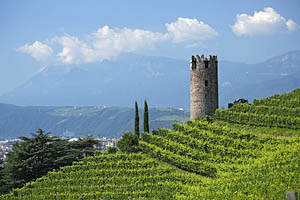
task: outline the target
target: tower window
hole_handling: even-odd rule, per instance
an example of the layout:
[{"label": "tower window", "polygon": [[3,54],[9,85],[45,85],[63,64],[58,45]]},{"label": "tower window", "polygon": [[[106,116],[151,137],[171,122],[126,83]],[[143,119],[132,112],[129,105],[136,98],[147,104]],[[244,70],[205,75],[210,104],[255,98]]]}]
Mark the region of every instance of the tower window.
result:
[{"label": "tower window", "polygon": [[192,69],[196,69],[196,60],[192,60]]},{"label": "tower window", "polygon": [[205,86],[208,86],[208,80],[205,80]]},{"label": "tower window", "polygon": [[205,67],[206,68],[208,68],[208,61],[204,61]]}]

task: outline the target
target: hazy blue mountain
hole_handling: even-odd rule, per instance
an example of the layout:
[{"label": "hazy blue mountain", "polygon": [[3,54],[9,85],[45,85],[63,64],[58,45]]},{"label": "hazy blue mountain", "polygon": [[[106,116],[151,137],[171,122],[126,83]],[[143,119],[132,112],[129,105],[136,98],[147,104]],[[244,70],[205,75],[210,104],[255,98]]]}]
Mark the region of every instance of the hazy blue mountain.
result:
[{"label": "hazy blue mountain", "polygon": [[[280,56],[275,57],[268,60],[262,63],[243,65],[239,64],[230,66],[226,64],[226,69],[220,67],[220,71],[219,73],[221,77],[220,80],[220,94],[221,102],[225,103],[230,102],[236,99],[241,98],[245,98],[251,101],[255,98],[256,99],[269,96],[280,93],[285,93],[300,87],[300,51],[292,51]],[[230,82],[222,86],[222,80],[223,83]],[[232,73],[231,77],[228,73]]]},{"label": "hazy blue mountain", "polygon": [[[103,136],[110,137],[120,137],[125,131],[133,131],[134,121],[134,112],[133,108],[123,107],[99,107],[95,106],[85,107],[76,107],[72,106],[60,107],[48,107],[39,106],[23,107],[0,103],[0,140],[11,138],[15,138],[19,136],[28,136],[39,128],[41,128],[46,131],[50,131],[54,135],[69,137],[82,136],[86,136],[90,134],[101,137]],[[188,121],[189,113],[181,109],[169,109],[150,108],[149,112],[150,126],[150,130],[161,128],[171,128],[174,122],[183,122]],[[142,108],[140,108],[140,126],[142,123],[143,115]],[[142,131],[143,127],[141,125],[140,130]]]},{"label": "hazy blue mountain", "polygon": [[48,67],[36,75],[21,86],[11,92],[0,97],[0,102],[22,105],[96,105],[119,106],[132,106],[135,100],[142,102],[146,99],[153,105],[163,107],[186,107],[189,93],[188,88],[188,62],[172,59],[157,57],[149,57],[130,55],[124,56],[114,61],[105,61],[101,63],[76,66],[71,66],[67,68],[60,66]]},{"label": "hazy blue mountain", "polygon": [[[133,106],[135,99],[142,103],[145,98],[154,107],[178,107],[189,108],[189,61],[179,60],[162,57],[143,56],[132,54],[124,54],[115,60],[99,63],[69,66],[68,68],[61,66],[55,66],[49,67],[37,74],[21,86],[6,94],[0,96],[0,102],[26,106],[31,105],[52,105],[59,106],[70,105],[85,106],[89,105],[124,106]],[[300,77],[295,75],[300,72],[300,51],[294,51],[270,59],[264,62],[255,64],[247,64],[222,61],[222,57],[219,54],[219,83],[220,107],[226,107],[227,103],[238,98],[246,98],[250,100],[259,97],[265,97],[276,93],[287,92],[300,86],[299,82]]]}]

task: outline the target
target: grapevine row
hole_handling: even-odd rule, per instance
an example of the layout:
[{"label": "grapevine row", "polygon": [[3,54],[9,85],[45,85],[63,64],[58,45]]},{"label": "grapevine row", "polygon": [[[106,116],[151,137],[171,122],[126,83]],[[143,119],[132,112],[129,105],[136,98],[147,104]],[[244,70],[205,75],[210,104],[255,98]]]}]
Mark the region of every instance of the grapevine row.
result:
[{"label": "grapevine row", "polygon": [[236,112],[229,110],[217,110],[214,116],[215,119],[229,122],[259,126],[266,126],[273,127],[288,128],[299,129],[300,127],[300,117],[289,117],[273,115],[268,115],[258,114],[246,113]]},{"label": "grapevine row", "polygon": [[277,106],[293,108],[299,108],[300,106],[300,99],[298,98],[291,99],[287,100],[277,99],[263,99],[263,98],[259,100],[254,99],[253,104],[256,105],[260,105],[273,106]]},{"label": "grapevine row", "polygon": [[180,168],[187,171],[192,172],[206,176],[213,177],[215,176],[217,171],[215,167],[211,164],[207,162],[203,161],[197,161],[178,154],[172,152],[156,146],[152,144],[142,141],[141,140],[140,145],[144,153],[146,153],[162,161],[164,161]]},{"label": "grapevine row", "polygon": [[[201,139],[190,137],[190,135],[183,134],[182,132],[177,132],[169,130],[164,130],[159,136],[147,134],[144,134],[149,142],[149,140],[159,146],[167,148],[173,144],[173,151],[180,151],[182,154],[184,151],[183,149],[188,152],[187,155],[190,156],[194,154],[196,159],[201,160],[201,159],[205,160],[209,160],[213,162],[232,162],[232,158],[248,157],[257,157],[254,152],[254,150],[242,149],[236,149],[231,146],[224,146],[220,141],[220,143],[216,140],[210,141],[212,140],[207,140],[203,136]],[[200,132],[197,135],[199,136],[203,134]]]},{"label": "grapevine row", "polygon": [[295,108],[281,107],[275,106],[257,105],[258,106],[247,104],[235,104],[230,110],[237,112],[248,113],[262,114],[266,115],[270,115],[289,116],[300,117],[300,108]]}]

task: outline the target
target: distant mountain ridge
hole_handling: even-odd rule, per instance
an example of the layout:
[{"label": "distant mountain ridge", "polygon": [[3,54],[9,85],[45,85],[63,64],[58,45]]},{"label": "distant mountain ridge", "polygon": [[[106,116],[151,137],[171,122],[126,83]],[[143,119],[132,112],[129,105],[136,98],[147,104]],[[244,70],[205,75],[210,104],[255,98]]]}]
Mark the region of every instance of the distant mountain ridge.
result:
[{"label": "distant mountain ridge", "polygon": [[294,89],[300,87],[300,51],[292,51],[285,54],[269,59],[266,61],[261,63],[255,64],[244,65],[243,71],[237,72],[236,76],[241,78],[235,83],[236,87],[227,88],[221,96],[223,96],[223,101],[228,102],[240,98],[250,99],[248,100],[252,101],[255,97],[256,99],[270,96],[276,94],[281,93],[285,93],[289,92]]},{"label": "distant mountain ridge", "polygon": [[[134,112],[133,108],[125,107],[113,107],[93,106],[85,107],[67,106],[63,107],[43,106],[37,106],[23,107],[0,103],[0,140],[11,139],[21,136],[28,136],[39,128],[58,136],[71,137],[86,136],[90,134],[96,137],[120,137],[125,131],[133,131],[134,121]],[[149,114],[150,130],[161,128],[171,128],[173,123],[178,122],[184,122],[188,120],[189,116],[189,112],[179,109],[175,109],[149,108]],[[142,119],[143,113],[140,109],[140,118]],[[143,130],[141,119],[140,130]]]},{"label": "distant mountain ridge", "polygon": [[[61,106],[70,105],[85,106],[89,105],[124,106],[131,106],[136,99],[141,102],[145,99],[154,106],[159,107],[178,107],[189,108],[189,61],[172,59],[172,58],[144,56],[132,54],[124,54],[115,60],[107,61],[100,63],[86,64],[69,66],[69,68],[61,66],[55,66],[46,68],[19,87],[10,92],[0,96],[0,102],[26,106],[31,105],[50,105]],[[254,64],[246,64],[223,61],[219,55],[219,97],[220,107],[226,107],[227,103],[239,98],[246,98],[250,100],[254,98],[265,97],[278,93],[287,92],[295,88],[300,87],[298,74],[300,73],[300,51],[294,51],[269,59],[265,62]]]}]

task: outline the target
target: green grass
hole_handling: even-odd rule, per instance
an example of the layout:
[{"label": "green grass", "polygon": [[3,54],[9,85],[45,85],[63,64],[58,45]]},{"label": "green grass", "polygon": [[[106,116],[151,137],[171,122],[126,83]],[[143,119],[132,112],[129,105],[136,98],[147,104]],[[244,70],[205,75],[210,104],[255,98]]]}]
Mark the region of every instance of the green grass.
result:
[{"label": "green grass", "polygon": [[50,115],[57,116],[87,116],[95,113],[100,111],[104,109],[103,107],[79,107],[73,106],[75,107],[68,107],[55,109],[55,110],[49,113]]},{"label": "green grass", "polygon": [[220,126],[228,126],[232,128],[233,129],[244,131],[255,134],[262,135],[267,135],[279,137],[283,136],[286,137],[290,137],[295,136],[300,137],[300,130],[298,129],[293,129],[274,127],[270,127],[256,126],[250,125],[238,124],[222,121],[218,120],[213,123],[214,124]]},{"label": "green grass", "polygon": [[[270,123],[265,126],[248,125],[249,119],[244,120],[242,124],[237,124],[241,119],[237,117],[235,123],[217,120],[211,123],[207,121],[190,121],[186,124],[181,124],[189,119],[181,109],[166,109],[155,109],[161,111],[153,121],[159,122],[181,122],[174,125],[173,130],[165,129],[158,129],[154,136],[144,132],[141,137],[140,146],[144,154],[107,154],[101,153],[93,157],[85,158],[81,161],[60,169],[58,172],[52,172],[34,182],[26,184],[24,188],[16,190],[0,199],[18,199],[22,196],[26,199],[183,199],[239,199],[285,199],[285,192],[290,191],[300,192],[300,129],[280,128]],[[58,109],[58,115],[91,115],[97,111],[96,107],[82,108],[73,108],[69,107]],[[113,109],[112,121],[116,122],[120,113]],[[220,118],[228,121],[232,120],[232,116],[227,114],[227,118]],[[269,115],[263,111],[264,117]],[[128,111],[124,107],[124,112]]]},{"label": "green grass", "polygon": [[175,121],[183,123],[187,122],[189,119],[189,117],[187,116],[169,115],[171,116],[163,116],[156,119],[154,120],[157,121]]}]

